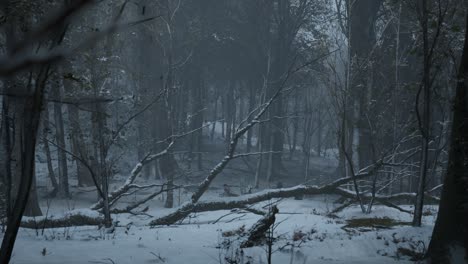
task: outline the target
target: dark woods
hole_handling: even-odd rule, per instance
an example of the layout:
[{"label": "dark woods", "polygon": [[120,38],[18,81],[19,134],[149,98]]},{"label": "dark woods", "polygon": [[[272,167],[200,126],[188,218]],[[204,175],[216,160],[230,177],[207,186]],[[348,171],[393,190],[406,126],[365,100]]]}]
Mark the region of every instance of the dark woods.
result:
[{"label": "dark woods", "polygon": [[[370,214],[375,203],[412,214],[414,228],[421,226],[426,204],[440,204],[433,236],[424,258],[431,263],[460,263],[468,257],[467,227],[468,181],[468,87],[467,6],[464,0],[247,0],[225,1],[218,0],[96,1],[85,0],[43,1],[10,0],[0,3],[0,74],[1,78],[0,153],[0,216],[3,226],[3,240],[0,252],[0,263],[9,263],[23,216],[47,216],[44,200],[80,200],[74,196],[82,188],[91,189],[94,195],[90,210],[99,212],[99,218],[57,219],[55,225],[102,225],[110,234],[116,227],[115,214],[145,214],[152,200],[163,199],[164,208],[176,208],[168,214],[148,221],[149,226],[176,224],[193,213],[238,208],[274,198],[304,199],[304,195],[335,194],[343,201],[334,213],[356,204],[364,214]],[[222,186],[224,196],[237,197],[235,201],[209,203],[199,199],[222,177],[229,178]],[[140,194],[136,200],[122,207],[118,201],[136,193]],[[190,193],[186,202],[181,204],[181,189]],[[239,186],[241,191],[235,192],[228,184]],[[414,205],[410,212],[404,205]],[[266,192],[254,195],[261,188]]]}]

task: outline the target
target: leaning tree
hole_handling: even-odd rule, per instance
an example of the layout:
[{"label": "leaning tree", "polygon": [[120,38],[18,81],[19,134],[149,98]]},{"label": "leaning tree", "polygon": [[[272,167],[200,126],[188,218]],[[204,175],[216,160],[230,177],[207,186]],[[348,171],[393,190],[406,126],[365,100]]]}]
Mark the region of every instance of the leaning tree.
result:
[{"label": "leaning tree", "polygon": [[427,253],[427,258],[430,263],[464,263],[468,262],[468,17],[466,18],[465,41],[458,76],[455,98],[453,104],[453,117],[451,141],[448,166],[447,172],[444,181],[444,185],[437,219],[430,244]]}]

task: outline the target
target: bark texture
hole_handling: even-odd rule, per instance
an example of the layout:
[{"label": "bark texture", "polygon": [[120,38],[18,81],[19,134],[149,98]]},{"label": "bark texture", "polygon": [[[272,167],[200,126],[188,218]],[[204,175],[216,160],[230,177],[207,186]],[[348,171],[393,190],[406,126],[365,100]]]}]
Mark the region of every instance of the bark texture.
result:
[{"label": "bark texture", "polygon": [[438,264],[459,263],[468,262],[468,17],[465,33],[465,41],[461,63],[458,76],[458,80],[454,105],[451,142],[450,147],[448,168],[444,183],[438,215],[429,247],[426,256],[430,263]]}]

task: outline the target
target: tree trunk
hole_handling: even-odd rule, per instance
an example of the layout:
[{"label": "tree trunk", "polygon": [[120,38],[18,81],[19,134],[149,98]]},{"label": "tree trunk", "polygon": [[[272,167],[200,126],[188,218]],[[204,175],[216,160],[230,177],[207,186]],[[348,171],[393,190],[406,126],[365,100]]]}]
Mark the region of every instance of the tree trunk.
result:
[{"label": "tree trunk", "polygon": [[291,119],[292,125],[292,130],[293,128],[292,135],[292,145],[290,151],[290,155],[289,159],[292,160],[297,146],[297,141],[299,126],[299,117],[298,119],[299,114],[299,110],[300,102],[299,103],[300,98],[299,93],[296,89],[296,93],[294,99],[294,116],[292,121]]},{"label": "tree trunk", "polygon": [[[17,201],[21,195],[22,187],[25,175],[24,174],[25,166],[28,166],[25,159],[29,159],[29,153],[25,153],[24,149],[24,145],[26,141],[25,137],[29,136],[29,131],[25,131],[26,125],[22,122],[28,122],[26,118],[30,114],[26,112],[28,108],[27,104],[30,103],[27,99],[17,98],[11,105],[15,105],[14,144],[12,151],[13,163],[14,171],[13,169],[12,194],[12,200],[11,204],[16,204],[12,209],[14,215]],[[38,202],[35,184],[35,169],[34,171],[35,156],[32,157],[33,161],[32,168],[29,169],[32,171],[31,178],[31,182],[28,191],[29,193],[26,206],[22,214],[29,216],[38,216],[42,215]],[[37,129],[34,133],[38,133]]]},{"label": "tree trunk", "polygon": [[17,119],[18,125],[17,130],[22,131],[19,135],[21,139],[16,147],[22,149],[20,159],[21,169],[17,170],[20,183],[15,196],[14,207],[7,224],[7,229],[4,235],[0,251],[0,263],[9,263],[21,221],[23,214],[26,210],[27,204],[31,201],[29,197],[31,192],[34,179],[35,150],[40,120],[40,115],[43,105],[43,100],[45,85],[49,69],[47,65],[41,69],[38,77],[33,95],[24,99],[24,104],[18,104],[18,108],[23,113],[20,119]]},{"label": "tree trunk", "polygon": [[[108,134],[106,114],[107,106],[97,100],[103,96],[100,89],[103,84],[99,81],[101,71],[100,71],[92,61],[89,66],[92,74],[91,77],[91,82],[93,97],[95,101],[92,105],[93,112],[92,113],[92,143],[94,147],[94,156],[91,160],[91,167],[97,176],[96,183],[98,186],[100,183],[101,193],[98,190],[98,194],[103,201],[104,226],[109,229],[112,225],[112,219],[110,214],[109,195],[109,186],[110,168],[107,163],[109,140],[107,140]],[[108,36],[107,39],[106,46],[107,56],[109,56],[109,46],[112,38]]]},{"label": "tree trunk", "polygon": [[[429,143],[430,139],[429,135],[430,131],[430,66],[428,32],[428,19],[427,0],[421,0],[422,6],[422,19],[421,23],[423,34],[423,49],[424,59],[423,80],[422,87],[424,96],[423,109],[423,115],[421,119],[420,129],[421,135],[421,158],[417,192],[418,196],[415,203],[415,210],[413,220],[413,226],[421,226],[423,207],[423,199],[426,183],[428,167]],[[416,108],[418,108],[419,104],[416,104]]]},{"label": "tree trunk", "polygon": [[[80,123],[80,114],[79,109],[77,106],[70,104],[66,104],[66,109],[68,116],[69,128],[70,142],[72,153],[74,153],[83,160],[90,163],[89,151],[84,138]],[[73,159],[76,165],[76,169],[78,182],[78,186],[94,186],[94,182],[92,178],[91,174],[82,161],[73,157]],[[77,87],[74,85],[76,81],[72,80],[68,78],[63,78],[63,85],[65,94],[69,97],[76,97],[78,93],[77,92]],[[73,70],[70,60],[65,60],[62,65],[64,73],[68,74],[72,74]]]},{"label": "tree trunk", "polygon": [[352,157],[354,168],[357,170],[368,165],[372,162],[371,155],[371,147],[370,143],[371,131],[369,125],[368,115],[369,109],[369,95],[372,91],[372,49],[376,41],[375,31],[374,29],[377,18],[378,11],[383,1],[381,0],[358,0],[354,1],[348,1],[348,7],[349,27],[348,31],[350,68],[349,73],[349,92],[351,96],[350,101],[346,103],[351,111],[349,116],[351,120],[348,126],[349,134],[352,135],[353,148],[348,150],[348,155]]},{"label": "tree trunk", "polygon": [[218,95],[215,96],[214,105],[214,111],[213,115],[212,128],[210,134],[210,138],[212,142],[214,139],[216,127],[217,121],[218,115],[217,117],[218,107]]},{"label": "tree trunk", "polygon": [[[248,113],[250,113],[254,110],[255,104],[255,93],[254,88],[252,83],[249,83],[249,95],[248,104],[249,109]],[[254,130],[249,130],[247,133],[246,147],[246,151],[248,154],[251,150],[252,146],[252,138]],[[259,137],[256,139],[259,140]]]},{"label": "tree trunk", "polygon": [[[320,186],[298,185],[293,187],[268,190],[252,194],[240,196],[235,199],[218,199],[215,201],[198,201],[184,204],[175,211],[167,215],[155,219],[150,222],[150,226],[161,225],[171,225],[185,218],[191,213],[221,210],[228,210],[236,208],[244,208],[249,205],[276,198],[284,198],[299,197],[305,195],[337,194],[347,198],[356,199],[355,194],[339,187],[353,180],[353,177],[343,177],[326,185]],[[376,196],[375,201],[399,210],[410,214],[410,212],[399,207],[392,203],[394,201],[400,201],[404,199],[414,199],[416,195],[413,193],[404,193],[391,196]],[[363,179],[372,176],[368,173],[364,173],[356,175],[356,179]],[[363,198],[370,199],[370,195],[363,195]],[[428,196],[428,199],[435,200],[433,197]]]},{"label": "tree trunk", "polygon": [[[68,198],[70,195],[69,191],[68,174],[67,159],[65,149],[66,149],[65,140],[65,136],[63,118],[62,108],[62,104],[57,101],[54,105],[54,118],[56,130],[56,141],[58,146],[57,150],[58,156],[59,186],[58,193],[59,196]],[[62,98],[62,91],[60,81],[57,77],[54,81],[53,79],[54,92],[59,100]]]},{"label": "tree trunk", "polygon": [[254,182],[254,186],[255,188],[259,188],[260,180],[260,176],[262,173],[263,164],[264,154],[261,152],[264,152],[264,146],[261,140],[262,136],[262,129],[259,128],[259,134],[257,140],[257,146],[258,150],[260,153],[258,156],[257,164],[255,174]]},{"label": "tree trunk", "polygon": [[[248,238],[240,244],[240,248],[248,248],[261,245],[266,242],[267,236],[266,238],[267,232],[275,223],[276,215],[279,211],[276,205],[275,205],[270,208],[268,213],[254,224],[250,229],[248,233]],[[271,261],[268,262],[271,263]]]},{"label": "tree trunk", "polygon": [[51,197],[55,197],[59,189],[59,186],[57,181],[56,178],[53,166],[52,158],[49,145],[48,137],[49,131],[50,133],[49,122],[49,114],[48,107],[46,106],[43,113],[43,120],[42,124],[43,128],[43,134],[42,132],[43,139],[44,151],[46,155],[48,172],[49,173],[49,177],[51,180],[52,185],[53,189],[51,193],[50,194]]},{"label": "tree trunk", "polygon": [[[200,129],[203,125],[203,115],[204,111],[203,100],[203,86],[204,86],[202,73],[202,69],[196,69],[189,73],[191,85],[190,89],[191,95],[193,99],[192,104],[192,118],[190,124],[191,130],[199,129],[199,130],[191,134],[190,151],[190,163],[195,157],[197,160],[197,164],[198,170],[202,170],[202,129]],[[192,152],[196,152],[195,154]]]},{"label": "tree trunk", "polygon": [[225,140],[227,145],[230,143],[232,135],[233,131],[232,133],[233,113],[234,93],[234,88],[233,81],[228,81],[228,86],[227,88],[228,90],[225,96],[224,102],[226,122],[226,135]]},{"label": "tree trunk", "polygon": [[317,151],[317,156],[319,157],[321,156],[322,148],[322,136],[323,132],[322,115],[321,117],[322,113],[319,111],[318,110],[317,117],[317,148],[316,153]]},{"label": "tree trunk", "polygon": [[99,174],[101,178],[101,186],[103,194],[103,200],[104,204],[103,208],[104,216],[104,224],[106,228],[110,228],[112,224],[112,220],[110,214],[110,208],[108,196],[109,192],[109,176],[110,178],[107,162],[107,154],[105,150],[106,146],[104,140],[104,124],[105,120],[104,113],[104,109],[99,104],[96,108],[99,114],[98,121],[99,144]]},{"label": "tree trunk", "polygon": [[267,167],[267,175],[266,179],[268,184],[272,181],[274,177],[277,173],[277,167],[275,164],[274,153],[274,146],[273,148],[274,141],[274,137],[272,134],[270,137],[270,145],[269,143],[270,148],[270,150],[269,148],[270,153],[268,153]]},{"label": "tree trunk", "polygon": [[[85,140],[83,136],[82,130],[80,124],[79,111],[77,107],[72,105],[68,104],[67,109],[70,126],[71,143],[73,152],[85,160],[89,162],[89,155]],[[91,174],[84,164],[79,159],[74,159],[76,164],[77,172],[78,186],[95,186]]]},{"label": "tree trunk", "polygon": [[461,263],[468,262],[468,187],[468,17],[467,15],[466,23],[464,48],[459,71],[454,106],[451,140],[447,172],[445,178],[438,215],[429,247],[426,256],[430,263],[438,264]]},{"label": "tree trunk", "polygon": [[[166,178],[167,184],[167,196],[165,204],[166,208],[173,208],[174,198],[173,190],[174,184],[174,178],[178,165],[174,155],[170,154],[167,154],[156,162],[159,166],[160,171],[162,175],[161,176]],[[165,105],[161,107],[158,107],[158,121],[158,130],[159,140],[163,140],[169,137],[174,134],[171,121],[171,118],[176,118],[173,116],[171,117],[169,112],[170,106],[167,100]],[[172,75],[170,72],[166,81],[165,87],[172,87]],[[163,149],[168,147],[168,143],[163,143],[162,146]]]},{"label": "tree trunk", "polygon": [[[10,215],[12,210],[12,201],[11,197],[12,191],[12,166],[11,161],[12,149],[11,122],[11,118],[9,112],[9,102],[8,97],[4,96],[2,102],[2,125],[1,127],[2,141],[0,149],[3,150],[1,154],[4,158],[0,160],[0,163],[3,162],[2,167],[4,171],[3,178],[2,180],[5,186],[5,207],[7,219]],[[4,82],[4,87],[8,87],[8,82]]]}]

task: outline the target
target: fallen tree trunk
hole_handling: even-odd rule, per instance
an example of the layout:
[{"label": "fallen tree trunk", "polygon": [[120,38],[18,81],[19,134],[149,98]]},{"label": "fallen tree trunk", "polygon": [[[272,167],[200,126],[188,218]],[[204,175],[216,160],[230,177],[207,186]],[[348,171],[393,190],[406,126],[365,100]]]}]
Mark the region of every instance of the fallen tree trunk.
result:
[{"label": "fallen tree trunk", "polygon": [[111,213],[117,214],[126,213],[132,213],[132,209],[133,210],[151,200],[162,193],[181,188],[182,187],[176,186],[172,187],[174,188],[168,188],[164,189],[165,184],[163,184],[160,190],[149,195],[140,200],[133,203],[124,208],[119,209],[117,208],[111,210]]},{"label": "fallen tree trunk", "polygon": [[64,216],[57,218],[49,218],[45,217],[35,218],[28,218],[23,220],[20,225],[22,228],[43,229],[56,228],[60,228],[74,226],[96,226],[104,224],[104,218],[100,214],[96,213],[91,214],[78,211],[79,212],[72,212]]},{"label": "fallen tree trunk", "polygon": [[[197,203],[188,202],[180,206],[177,210],[165,216],[152,220],[149,225],[153,226],[174,224],[184,219],[190,214],[210,211],[223,210],[229,210],[239,208],[245,208],[246,206],[276,198],[292,198],[299,195],[311,195],[334,194],[355,200],[355,194],[351,191],[345,190],[338,187],[352,180],[350,177],[339,179],[327,185],[321,186],[312,186],[300,185],[288,188],[284,188],[271,190],[265,190],[257,193],[235,197],[223,198],[213,201],[201,201]],[[92,215],[86,212],[82,213],[79,211],[75,213],[73,212],[61,218],[53,218],[47,219],[44,217],[33,219],[29,219],[22,222],[21,226],[25,228],[55,228],[73,226],[99,225],[103,222],[103,218],[95,211],[90,211],[96,213]],[[417,196],[413,193],[401,193],[392,195],[377,195],[374,200],[383,205],[408,213],[413,213],[404,209],[393,203],[393,202],[404,199],[413,199]],[[114,213],[127,213],[135,208],[133,207],[112,212]],[[437,197],[427,195],[427,199],[434,202],[439,201]],[[357,178],[364,178],[368,176],[367,174],[358,174]],[[370,199],[371,195],[363,194],[362,198]],[[147,197],[144,201],[151,200]]]},{"label": "fallen tree trunk", "polygon": [[[392,199],[389,197],[385,197],[377,195],[373,196],[364,194],[361,197],[363,200],[366,199],[370,200],[371,199],[384,205],[398,210],[402,212],[408,213],[410,214],[413,212],[402,208],[395,204],[393,204],[390,200]],[[334,194],[335,193],[344,197],[349,198],[354,200],[356,197],[354,193],[348,190],[342,189],[343,188],[338,188],[334,190]],[[345,208],[343,206],[333,212],[334,213],[336,213]],[[349,206],[353,203],[346,205]]]},{"label": "fallen tree trunk", "polygon": [[247,248],[260,245],[265,241],[266,237],[266,233],[275,222],[276,219],[275,216],[279,211],[276,205],[271,208],[268,214],[259,220],[251,227],[249,231],[249,235],[247,240],[241,243],[240,248]]},{"label": "fallen tree trunk", "polygon": [[[416,198],[416,193],[396,193],[398,194],[386,195],[375,195],[374,199],[377,201],[382,201],[395,202],[407,200],[412,200]],[[338,189],[335,189],[335,193],[343,196],[347,198],[355,198],[355,196],[354,192],[340,188],[336,188]],[[438,204],[440,200],[439,198],[431,195],[427,192],[426,191],[424,199],[427,203],[431,203]],[[373,195],[367,194],[362,194],[362,197],[367,199],[371,199]]]},{"label": "fallen tree trunk", "polygon": [[[322,186],[312,186],[300,185],[288,188],[284,188],[272,190],[265,190],[257,193],[236,197],[220,199],[215,201],[201,201],[197,203],[188,202],[184,204],[172,213],[162,217],[152,220],[149,225],[151,226],[164,225],[170,225],[186,218],[191,213],[221,210],[229,210],[237,208],[242,208],[249,205],[275,198],[291,198],[300,195],[336,194],[353,199],[357,198],[353,192],[338,187],[352,180],[351,176],[337,180],[329,184]],[[402,194],[388,195],[385,196],[381,195],[375,195],[375,201],[383,205],[408,213],[413,213],[411,211],[404,209],[393,203],[393,202],[404,199],[413,199],[417,196],[413,193],[400,193]],[[370,176],[366,173],[356,175],[356,178],[360,179]],[[426,198],[435,202],[439,200],[437,198],[426,194]],[[369,199],[372,197],[368,194],[362,194],[362,198]]]},{"label": "fallen tree trunk", "polygon": [[[320,187],[316,186],[312,186],[300,185],[288,188],[284,188],[272,190],[267,190],[252,194],[230,198],[226,198],[214,201],[204,201],[195,203],[189,202],[185,203],[172,213],[154,220],[150,222],[150,226],[163,225],[171,225],[185,218],[191,213],[220,210],[228,210],[236,208],[242,208],[248,205],[269,200],[273,198],[286,198],[295,197],[301,195],[333,194],[335,189],[353,179],[349,177],[345,177],[337,180],[329,184]],[[355,175],[359,178],[364,178],[369,175],[366,173]]]},{"label": "fallen tree trunk", "polygon": [[280,95],[282,90],[282,85],[269,100],[262,106],[257,109],[258,113],[245,126],[241,127],[242,124],[247,121],[256,111],[252,111],[246,119],[240,123],[233,136],[228,146],[227,152],[225,156],[217,165],[212,168],[206,178],[200,183],[198,187],[193,193],[191,197],[191,201],[181,206],[173,213],[155,220],[154,220],[149,224],[153,226],[158,225],[169,225],[187,217],[190,213],[195,211],[199,205],[199,200],[203,194],[207,191],[211,183],[223,170],[231,160],[235,158],[235,152],[239,139],[257,124],[261,122],[260,118],[265,114],[267,110]]}]

